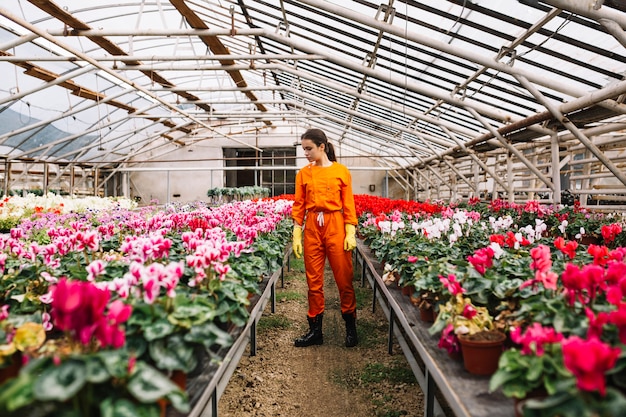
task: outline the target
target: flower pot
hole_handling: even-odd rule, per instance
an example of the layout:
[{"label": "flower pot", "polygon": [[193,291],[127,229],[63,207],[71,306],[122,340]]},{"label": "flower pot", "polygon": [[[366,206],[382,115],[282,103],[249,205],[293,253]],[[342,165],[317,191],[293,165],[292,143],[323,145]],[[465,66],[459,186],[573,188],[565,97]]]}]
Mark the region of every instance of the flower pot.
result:
[{"label": "flower pot", "polygon": [[422,306],[419,308],[420,312],[420,319],[425,322],[429,323],[433,323],[435,320],[435,313],[434,309],[432,305],[428,305],[430,306]]},{"label": "flower pot", "polygon": [[594,235],[583,235],[579,240],[580,244],[585,245],[599,245],[601,241],[599,237]]},{"label": "flower pot", "polygon": [[12,355],[10,360],[10,364],[0,368],[0,385],[6,381],[15,377],[17,377],[22,366],[22,359],[21,352],[17,352]]},{"label": "flower pot", "polygon": [[535,399],[542,400],[548,396],[547,392],[544,387],[539,387],[527,393],[525,397],[520,399],[514,398],[515,417],[524,417],[524,408],[528,400]]},{"label": "flower pot", "polygon": [[415,287],[412,285],[406,285],[401,288],[401,290],[402,294],[406,296],[411,296],[415,291]]},{"label": "flower pot", "polygon": [[498,362],[503,349],[503,344],[506,338],[504,333],[497,331],[484,331],[469,335],[459,335],[459,340],[463,357],[464,366],[467,371],[476,375],[491,375],[498,369]]},{"label": "flower pot", "polygon": [[[187,375],[184,371],[178,370],[174,370],[170,376],[171,381],[175,383],[177,386],[183,390],[186,390],[187,380]],[[160,417],[165,417],[167,413],[167,407],[169,404],[169,400],[162,398],[157,401],[160,407]]]}]

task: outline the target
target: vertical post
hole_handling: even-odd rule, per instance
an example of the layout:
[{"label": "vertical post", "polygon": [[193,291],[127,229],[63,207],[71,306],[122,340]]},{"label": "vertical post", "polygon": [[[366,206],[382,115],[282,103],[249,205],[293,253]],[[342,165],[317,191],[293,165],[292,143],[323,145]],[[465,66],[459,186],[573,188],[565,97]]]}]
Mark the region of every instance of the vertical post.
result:
[{"label": "vertical post", "polygon": [[426,391],[424,394],[425,400],[424,413],[425,417],[432,417],[434,413],[435,393],[435,384],[433,379],[429,371],[427,366],[426,369],[425,375],[426,381]]},{"label": "vertical post", "polygon": [[46,162],[44,162],[43,171],[43,183],[42,187],[43,191],[43,195],[46,196],[48,192],[49,182],[48,184],[49,178],[49,164]]},{"label": "vertical post", "polygon": [[168,169],[167,173],[166,188],[167,196],[166,201],[169,205],[170,201],[170,172]]},{"label": "vertical post", "polygon": [[256,319],[252,317],[252,321],[250,329],[250,356],[256,356],[257,345],[256,340]]},{"label": "vertical post", "polygon": [[558,135],[555,133],[551,135],[551,159],[552,181],[554,186],[552,202],[555,204],[561,204],[561,193],[560,168],[560,157],[559,150]]},{"label": "vertical post", "polygon": [[73,163],[70,167],[70,191],[69,189],[70,196],[74,197],[74,192],[75,176],[75,172]]},{"label": "vertical post", "polygon": [[514,182],[513,175],[513,164],[512,160],[513,156],[510,152],[507,155],[507,189],[508,201],[512,203],[515,201],[514,195],[514,191],[513,182]]},{"label": "vertical post", "polygon": [[475,184],[476,196],[480,198],[480,168],[478,163],[474,160],[472,160],[472,164],[474,179]]},{"label": "vertical post", "polygon": [[[590,190],[590,181],[589,177],[591,173],[591,169],[592,163],[586,162],[583,166],[583,170],[582,170],[584,177],[581,183],[581,190]],[[580,201],[581,205],[587,207],[588,203],[589,194],[580,194]],[[591,156],[591,152],[589,150],[585,150],[583,157],[584,159],[589,160]]]},{"label": "vertical post", "polygon": [[3,187],[4,194],[6,197],[9,193],[10,176],[11,170],[11,163],[7,160],[5,160],[5,174],[4,178]]},{"label": "vertical post", "polygon": [[218,400],[217,383],[214,389],[213,388],[212,405],[212,416],[214,417],[218,417]]},{"label": "vertical post", "polygon": [[95,167],[94,172],[94,183],[93,194],[94,196],[98,196],[99,180],[99,168],[97,167]]},{"label": "vertical post", "polygon": [[384,197],[389,198],[389,173],[387,169],[385,172],[385,193]]},{"label": "vertical post", "polygon": [[390,311],[389,322],[388,344],[388,354],[393,354],[393,336],[395,317],[395,312],[393,308],[390,308],[389,311]]}]

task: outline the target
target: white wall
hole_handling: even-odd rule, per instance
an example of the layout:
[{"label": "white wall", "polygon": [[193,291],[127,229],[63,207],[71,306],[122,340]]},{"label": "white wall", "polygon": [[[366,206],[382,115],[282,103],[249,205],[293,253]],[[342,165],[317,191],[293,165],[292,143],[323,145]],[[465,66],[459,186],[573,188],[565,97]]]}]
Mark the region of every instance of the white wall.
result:
[{"label": "white wall", "polygon": [[[147,204],[152,200],[161,203],[203,201],[207,201],[207,191],[211,188],[224,187],[224,172],[221,168],[225,165],[223,159],[223,147],[242,148],[247,144],[261,148],[280,147],[289,147],[299,142],[299,137],[304,131],[285,126],[279,126],[254,133],[234,136],[238,141],[231,140],[213,134],[211,139],[197,140],[193,145],[179,148],[165,155],[163,150],[154,151],[152,156],[160,154],[159,161],[171,161],[166,165],[172,170],[166,173],[163,163],[142,164],[141,166],[148,169],[158,166],[160,171],[132,172],[130,176],[130,198],[141,197],[141,204]],[[382,195],[385,173],[384,171],[356,169],[352,171],[354,194]],[[375,166],[375,161],[364,158],[351,156],[336,145],[340,162],[350,167],[360,167]],[[299,144],[296,148],[296,167],[303,167],[307,162]],[[370,191],[370,185],[374,185],[375,191]]]}]

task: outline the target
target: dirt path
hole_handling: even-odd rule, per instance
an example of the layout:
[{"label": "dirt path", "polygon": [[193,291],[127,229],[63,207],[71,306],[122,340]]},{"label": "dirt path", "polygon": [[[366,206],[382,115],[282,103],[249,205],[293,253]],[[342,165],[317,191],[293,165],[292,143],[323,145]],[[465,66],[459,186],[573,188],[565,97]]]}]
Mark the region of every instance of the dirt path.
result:
[{"label": "dirt path", "polygon": [[257,355],[252,357],[245,353],[218,404],[219,415],[225,417],[274,416],[341,417],[367,417],[423,416],[423,395],[399,346],[394,347],[394,356],[387,353],[387,322],[379,307],[373,315],[371,310],[372,288],[360,288],[360,281],[354,281],[357,294],[359,346],[349,349],[344,346],[345,328],[339,309],[338,293],[331,272],[327,267],[325,280],[326,308],[324,319],[324,345],[305,348],[295,348],[292,341],[306,331],[306,286],[302,261],[292,260],[291,272],[285,271],[285,287],[277,286],[276,312],[271,314],[269,304],[258,325]]}]

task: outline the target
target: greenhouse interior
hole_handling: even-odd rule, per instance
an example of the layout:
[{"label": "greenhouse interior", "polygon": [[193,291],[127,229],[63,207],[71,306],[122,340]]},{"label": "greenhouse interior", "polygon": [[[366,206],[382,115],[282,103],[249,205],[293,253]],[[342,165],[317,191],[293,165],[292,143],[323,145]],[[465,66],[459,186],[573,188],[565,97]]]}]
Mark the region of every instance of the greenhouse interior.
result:
[{"label": "greenhouse interior", "polygon": [[[608,417],[626,416],[626,0],[384,0],[150,0],[11,0],[0,3],[0,196],[0,416],[321,416]],[[366,314],[382,314],[387,327],[382,337],[404,360],[420,403],[370,411],[346,400],[346,411],[320,409],[322,403],[280,404],[284,397],[231,411],[221,400],[266,340],[268,323],[289,302],[300,316],[281,332],[296,336],[272,355],[363,355],[371,337]],[[328,165],[337,168],[337,205],[314,180]],[[481,335],[493,339],[488,365],[470,362]],[[340,292],[335,303],[320,301],[314,288],[327,277],[326,289]],[[340,339],[321,338],[323,313],[327,323],[338,321]],[[299,299],[289,300],[291,284],[302,283]],[[296,387],[325,382],[304,380],[284,383]],[[345,265],[353,282],[339,278]]]}]

